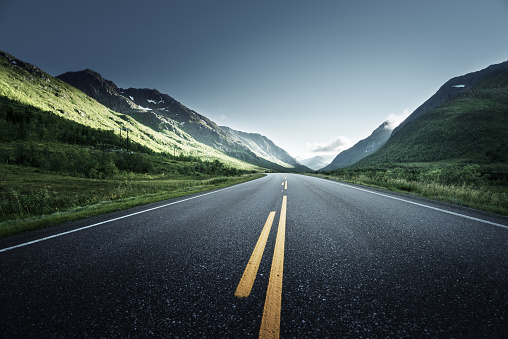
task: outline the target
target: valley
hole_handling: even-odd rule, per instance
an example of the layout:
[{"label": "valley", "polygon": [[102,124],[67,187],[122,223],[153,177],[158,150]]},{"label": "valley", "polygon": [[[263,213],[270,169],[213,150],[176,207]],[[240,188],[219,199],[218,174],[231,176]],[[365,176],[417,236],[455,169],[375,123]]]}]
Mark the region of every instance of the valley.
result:
[{"label": "valley", "polygon": [[[2,169],[0,191],[2,195],[0,227],[6,236],[29,229],[53,225],[66,220],[214,188],[253,179],[253,173],[268,172],[314,172],[261,134],[243,132],[219,125],[169,96],[154,89],[121,88],[92,70],[65,73],[55,77],[4,52],[0,52],[0,158]],[[317,157],[304,162],[316,169],[319,176],[389,189],[486,210],[501,214],[508,214],[508,127],[508,62],[451,79],[395,129],[385,121],[366,138],[339,154],[327,166],[324,158]],[[94,212],[80,212],[98,204],[103,205]],[[59,181],[73,183],[72,189],[59,185]]]}]

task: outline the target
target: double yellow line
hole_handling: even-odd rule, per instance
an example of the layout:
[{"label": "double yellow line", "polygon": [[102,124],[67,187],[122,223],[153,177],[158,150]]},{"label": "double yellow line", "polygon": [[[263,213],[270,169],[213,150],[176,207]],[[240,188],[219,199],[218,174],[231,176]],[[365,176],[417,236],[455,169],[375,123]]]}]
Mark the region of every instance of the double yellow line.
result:
[{"label": "double yellow line", "polygon": [[[281,302],[284,255],[286,222],[287,198],[285,194],[283,198],[280,217],[270,274],[259,336],[261,338],[279,338],[280,326]],[[276,212],[272,210],[268,217],[237,288],[234,296],[241,298],[245,298],[249,296],[256,276],[268,237]]]},{"label": "double yellow line", "polygon": [[279,338],[280,326],[281,301],[283,272],[285,238],[286,220],[286,214],[287,196],[283,196],[283,199],[277,234],[270,275],[265,302],[259,338]]}]

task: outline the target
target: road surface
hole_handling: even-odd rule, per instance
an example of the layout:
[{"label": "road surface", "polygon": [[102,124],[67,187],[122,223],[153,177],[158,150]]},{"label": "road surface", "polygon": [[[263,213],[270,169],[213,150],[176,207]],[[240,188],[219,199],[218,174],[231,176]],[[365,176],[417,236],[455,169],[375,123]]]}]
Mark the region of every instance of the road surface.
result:
[{"label": "road surface", "polygon": [[106,338],[125,337],[279,337],[283,338],[368,337],[441,337],[502,338],[508,333],[508,218],[450,205],[323,179],[291,174],[270,174],[264,178],[223,189],[175,199],[0,240],[0,336],[5,338],[78,337]]}]

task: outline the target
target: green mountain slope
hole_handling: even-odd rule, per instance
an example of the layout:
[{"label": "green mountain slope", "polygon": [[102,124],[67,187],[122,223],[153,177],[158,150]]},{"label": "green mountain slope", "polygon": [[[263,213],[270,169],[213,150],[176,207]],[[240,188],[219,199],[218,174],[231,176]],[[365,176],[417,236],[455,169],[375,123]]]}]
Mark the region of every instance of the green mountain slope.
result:
[{"label": "green mountain slope", "polygon": [[274,144],[271,140],[266,137],[256,133],[249,133],[235,130],[225,126],[220,126],[220,128],[230,136],[232,140],[239,140],[242,144],[247,146],[250,150],[260,158],[267,160],[278,165],[284,169],[293,169],[299,172],[305,172],[311,169],[301,164],[283,149]]},{"label": "green mountain slope", "polygon": [[141,123],[146,125],[162,133],[171,135],[179,130],[183,131],[199,142],[211,147],[227,155],[255,165],[278,171],[298,171],[303,172],[307,170],[299,164],[285,152],[278,152],[279,148],[275,146],[269,148],[268,152],[259,152],[258,144],[241,137],[235,133],[231,133],[229,129],[220,127],[214,122],[202,115],[190,109],[170,96],[155,89],[146,89],[132,88],[124,89],[117,87],[115,83],[105,79],[96,72],[88,69],[83,71],[63,73],[57,77],[85,93],[112,110],[131,116]]},{"label": "green mountain slope", "polygon": [[376,152],[357,163],[355,167],[400,163],[431,162],[471,163],[501,167],[506,171],[508,164],[508,67],[503,67],[485,77],[473,86],[463,91],[439,106],[407,122],[398,130],[393,132],[388,141]]},{"label": "green mountain slope", "polygon": [[0,98],[4,103],[3,107],[9,107],[11,102],[19,103],[19,110],[23,106],[33,107],[90,128],[106,131],[120,137],[126,138],[128,133],[129,142],[137,144],[156,152],[174,153],[194,156],[212,160],[218,160],[230,166],[241,169],[250,170],[258,170],[258,167],[227,155],[220,151],[201,143],[179,128],[171,119],[161,119],[158,123],[171,125],[171,128],[165,128],[163,133],[155,130],[146,125],[139,122],[131,116],[115,112],[65,82],[46,74],[38,68],[22,61],[0,50]]}]

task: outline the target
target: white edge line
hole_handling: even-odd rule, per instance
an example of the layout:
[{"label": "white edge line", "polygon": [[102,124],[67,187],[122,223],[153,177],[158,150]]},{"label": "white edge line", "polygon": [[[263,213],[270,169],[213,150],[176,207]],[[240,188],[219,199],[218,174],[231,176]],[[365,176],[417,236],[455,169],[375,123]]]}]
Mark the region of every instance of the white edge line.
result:
[{"label": "white edge line", "polygon": [[198,198],[208,195],[216,193],[242,185],[250,182],[250,181],[238,184],[217,190],[199,195],[174,202],[151,208],[133,213],[119,217],[107,220],[90,225],[64,232],[42,238],[24,243],[9,247],[0,249],[0,253],[5,252],[10,250],[40,242],[83,230],[101,225],[107,223],[130,217],[136,215],[144,213],[176,204]]},{"label": "white edge line", "polygon": [[321,178],[317,179],[327,180],[329,182],[343,186],[366,192],[377,195],[400,201],[427,208],[457,216],[484,223],[499,227],[508,229],[507,225],[500,224],[485,220],[465,215],[434,207],[427,205],[396,197],[369,190],[346,184],[329,179]]}]

